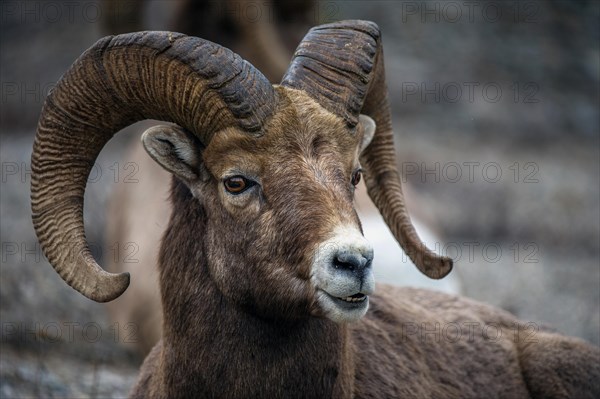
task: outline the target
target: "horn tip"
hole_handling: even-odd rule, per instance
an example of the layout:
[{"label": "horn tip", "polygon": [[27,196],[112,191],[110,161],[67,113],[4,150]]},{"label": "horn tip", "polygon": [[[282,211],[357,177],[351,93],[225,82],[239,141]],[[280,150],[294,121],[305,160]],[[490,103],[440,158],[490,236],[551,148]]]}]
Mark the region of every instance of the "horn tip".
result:
[{"label": "horn tip", "polygon": [[128,287],[130,283],[130,272],[124,272],[117,274],[111,275],[111,277],[107,283],[105,287],[101,287],[92,295],[89,298],[95,301],[102,303],[109,302],[116,299],[122,295]]},{"label": "horn tip", "polygon": [[444,278],[446,276],[452,271],[454,263],[453,261],[454,260],[449,257],[443,256],[445,257],[440,257],[439,275],[438,279]]},{"label": "horn tip", "polygon": [[434,256],[424,259],[421,264],[416,263],[418,269],[422,271],[429,278],[437,280],[441,279],[445,277],[452,271],[453,267],[453,261],[450,257],[434,255]]}]

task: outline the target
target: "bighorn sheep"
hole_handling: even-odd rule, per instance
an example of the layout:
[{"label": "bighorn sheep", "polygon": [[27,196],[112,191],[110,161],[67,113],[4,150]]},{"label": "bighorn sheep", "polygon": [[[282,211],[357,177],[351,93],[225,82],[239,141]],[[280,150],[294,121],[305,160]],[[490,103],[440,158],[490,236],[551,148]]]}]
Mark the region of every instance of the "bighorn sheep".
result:
[{"label": "bighorn sheep", "polygon": [[[110,302],[108,308],[111,319],[119,325],[133,328],[135,338],[122,343],[145,356],[162,337],[162,318],[158,285],[158,248],[170,217],[168,194],[171,175],[148,156],[140,141],[132,142],[124,159],[136,166],[135,185],[119,181],[110,197],[106,220],[106,269],[112,273],[129,272],[136,276],[125,293],[117,300]],[[253,1],[228,1],[221,3],[180,0],[169,4],[179,9],[172,23],[172,30],[194,36],[206,38],[231,49],[259,69],[270,82],[279,82],[285,73],[293,52],[309,27],[309,15],[317,15],[316,1],[304,0],[290,2],[277,0],[260,4],[262,18],[249,23],[249,18],[239,18],[246,15],[245,10],[255,10],[258,4]],[[367,195],[362,182],[356,193],[356,206],[365,234],[378,254],[374,269],[375,277],[392,284],[432,287],[456,294],[460,291],[458,274],[452,274],[442,280],[431,280],[419,273],[395,244],[395,240]],[[108,4],[107,35],[141,29],[140,17],[147,2],[141,1],[124,4],[109,0]],[[425,217],[419,218],[419,208],[412,207],[412,220],[420,236],[431,246],[442,241],[430,232],[432,223],[424,223]],[[404,185],[404,195],[410,199],[410,186]]]},{"label": "bighorn sheep", "polygon": [[[422,272],[433,278],[443,278],[453,267],[450,259],[439,257],[420,244],[405,208],[395,158],[380,35],[376,24],[364,21],[344,21],[313,28],[301,43],[280,85],[272,86],[255,68],[228,50],[205,40],[168,32],[143,32],[103,38],[76,60],[48,97],[42,111],[32,155],[32,209],[34,226],[45,255],[61,277],[75,290],[96,301],[107,302],[121,295],[129,284],[129,274],[109,274],[99,267],[89,252],[83,228],[83,200],[86,180],[97,154],[116,131],[138,120],[150,118],[177,123],[149,129],[141,138],[150,156],[174,175],[171,191],[173,212],[160,249],[159,264],[164,323],[164,337],[146,359],[132,397],[430,397],[595,397],[599,394],[600,350],[579,340],[543,330],[527,336],[514,316],[470,300],[424,290],[374,286],[371,267],[372,249],[360,233],[360,224],[353,207],[353,190],[363,171],[368,191],[396,238]],[[468,333],[432,337],[431,329],[440,325],[473,326]],[[494,326],[494,335],[480,326]]]}]

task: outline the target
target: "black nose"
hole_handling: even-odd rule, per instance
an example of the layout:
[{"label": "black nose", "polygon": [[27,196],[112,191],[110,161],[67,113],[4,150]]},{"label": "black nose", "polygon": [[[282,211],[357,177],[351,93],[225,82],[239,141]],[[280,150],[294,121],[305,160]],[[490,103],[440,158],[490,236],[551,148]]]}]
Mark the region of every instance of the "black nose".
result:
[{"label": "black nose", "polygon": [[335,269],[345,270],[362,273],[364,269],[370,267],[373,257],[372,251],[369,251],[369,253],[363,253],[355,251],[342,250],[335,255],[333,259],[333,265]]}]

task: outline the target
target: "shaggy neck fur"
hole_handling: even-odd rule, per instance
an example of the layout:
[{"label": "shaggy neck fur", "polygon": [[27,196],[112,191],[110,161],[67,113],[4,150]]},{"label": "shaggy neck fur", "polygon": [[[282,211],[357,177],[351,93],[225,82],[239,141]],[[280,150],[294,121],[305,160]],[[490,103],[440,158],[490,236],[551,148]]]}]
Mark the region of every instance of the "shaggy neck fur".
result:
[{"label": "shaggy neck fur", "polygon": [[[348,397],[352,394],[343,390],[353,386],[354,373],[348,331],[346,325],[338,325],[328,320],[309,317],[292,321],[266,320],[246,312],[223,296],[211,278],[205,254],[202,233],[207,217],[203,208],[184,185],[174,180],[172,191],[173,206],[180,211],[173,214],[163,242],[178,245],[162,245],[160,253],[160,281],[164,315],[161,375],[166,392],[189,392],[198,397],[284,397],[295,391],[300,397]],[[196,234],[199,239],[190,239],[190,234]],[[194,226],[194,233],[190,232],[189,227]]]}]

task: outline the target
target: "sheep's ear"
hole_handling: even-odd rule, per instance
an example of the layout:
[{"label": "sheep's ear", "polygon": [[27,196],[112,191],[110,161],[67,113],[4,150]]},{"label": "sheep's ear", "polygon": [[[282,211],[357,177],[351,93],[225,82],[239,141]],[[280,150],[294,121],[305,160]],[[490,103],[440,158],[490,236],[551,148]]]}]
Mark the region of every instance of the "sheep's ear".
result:
[{"label": "sheep's ear", "polygon": [[143,133],[142,138],[142,142],[145,149],[151,157],[165,169],[181,179],[189,185],[200,178],[201,170],[201,152],[203,148],[198,139],[184,129],[176,125],[169,126],[165,125],[158,125],[150,128]]},{"label": "sheep's ear", "polygon": [[363,131],[360,147],[360,153],[362,153],[368,146],[371,142],[374,136],[376,129],[376,125],[373,119],[366,115],[360,113],[359,118],[359,122],[362,127]]}]

